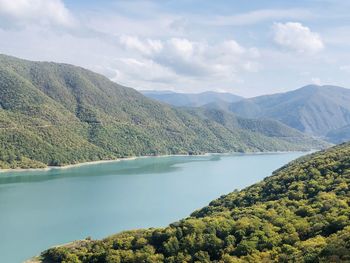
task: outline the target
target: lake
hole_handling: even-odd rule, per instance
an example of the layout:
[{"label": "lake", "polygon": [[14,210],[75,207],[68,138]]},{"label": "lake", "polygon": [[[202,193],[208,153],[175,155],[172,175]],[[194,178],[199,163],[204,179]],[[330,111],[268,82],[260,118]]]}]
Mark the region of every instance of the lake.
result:
[{"label": "lake", "polygon": [[0,174],[0,262],[12,263],[21,262],[51,246],[90,236],[94,238],[102,238],[123,230],[139,228],[165,226],[184,217],[189,216],[191,212],[206,205],[212,200],[235,189],[240,189],[261,180],[274,170],[305,153],[294,153],[210,155],[206,156],[176,156],[143,158],[75,167],[66,169],[55,169],[47,171],[8,172]]}]

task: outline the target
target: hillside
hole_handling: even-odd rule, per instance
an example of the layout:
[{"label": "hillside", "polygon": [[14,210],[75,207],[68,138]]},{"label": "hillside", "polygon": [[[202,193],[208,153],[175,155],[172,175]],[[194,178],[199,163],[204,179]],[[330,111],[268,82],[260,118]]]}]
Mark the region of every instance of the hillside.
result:
[{"label": "hillside", "polygon": [[213,201],[206,207],[194,212],[190,217],[174,223],[165,228],[128,231],[100,240],[85,240],[50,249],[44,252],[40,260],[50,262],[228,262],[350,262],[350,193],[349,189],[350,179],[350,144],[348,143],[298,159],[279,169],[261,182],[240,191],[233,192]]},{"label": "hillside", "polygon": [[350,125],[347,125],[347,126],[336,129],[331,131],[326,134],[326,139],[331,142],[336,144],[344,142],[350,141]]},{"label": "hillside", "polygon": [[224,103],[226,102],[231,103],[239,101],[244,98],[230,93],[213,92],[209,91],[200,93],[180,93],[169,91],[141,91],[142,94],[150,98],[169,104],[174,106],[187,107],[199,107],[211,103]]},{"label": "hillside", "polygon": [[322,86],[310,85],[297,90],[278,94],[262,96],[244,100],[226,105],[226,109],[243,117],[254,118],[271,118],[280,121],[289,126],[312,135],[319,136],[324,136],[332,130],[340,128],[346,125],[350,124],[350,89],[333,86]]},{"label": "hillside", "polygon": [[[201,108],[195,108],[183,109],[192,115],[205,120],[214,122],[224,127],[237,136],[238,140],[245,140],[246,133],[241,133],[237,131],[249,131],[249,133],[252,137],[250,138],[251,142],[247,142],[249,145],[258,139],[262,151],[265,148],[277,148],[279,144],[288,147],[288,143],[302,144],[306,138],[304,134],[277,121],[266,119],[252,119],[239,117],[222,110],[203,108]],[[273,138],[277,141],[274,142],[265,138]]]},{"label": "hillside", "polygon": [[[290,130],[278,137],[265,134],[249,127],[239,127],[228,129],[212,118],[201,118],[192,112],[171,107],[147,98],[133,89],[121,86],[100,75],[79,67],[70,65],[44,62],[33,62],[2,55],[0,55],[0,168],[18,168],[57,166],[82,162],[132,156],[170,154],[196,154],[206,152],[249,151],[304,150],[323,147],[327,144],[309,138],[302,134],[296,134]],[[296,138],[290,138],[290,133],[294,133]]]}]

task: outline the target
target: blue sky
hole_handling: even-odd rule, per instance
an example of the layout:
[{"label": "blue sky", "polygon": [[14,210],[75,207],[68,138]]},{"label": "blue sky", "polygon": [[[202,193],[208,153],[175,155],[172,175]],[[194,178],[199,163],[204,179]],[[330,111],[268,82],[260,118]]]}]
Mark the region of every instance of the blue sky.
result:
[{"label": "blue sky", "polygon": [[247,97],[290,90],[309,84],[331,84],[350,88],[350,14],[350,1],[331,0],[259,1],[240,1],[170,0],[156,1],[134,0],[106,0],[94,1],[72,0],[0,0],[0,53],[12,55],[33,60],[45,60],[69,63],[85,67],[105,75],[118,83],[139,89],[171,90],[185,92],[199,92],[209,90],[230,92]]}]

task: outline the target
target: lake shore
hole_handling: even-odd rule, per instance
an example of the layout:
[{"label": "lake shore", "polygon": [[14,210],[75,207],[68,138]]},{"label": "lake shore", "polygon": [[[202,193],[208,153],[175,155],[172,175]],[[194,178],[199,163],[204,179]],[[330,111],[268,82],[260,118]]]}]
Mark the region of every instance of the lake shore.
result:
[{"label": "lake shore", "polygon": [[0,169],[0,173],[19,172],[29,172],[44,171],[48,171],[58,169],[66,169],[79,167],[81,166],[94,165],[124,161],[128,161],[143,158],[150,158],[154,157],[159,158],[182,156],[200,156],[219,155],[242,154],[248,155],[249,154],[279,154],[297,152],[309,152],[311,153],[319,150],[310,150],[308,151],[277,151],[255,152],[235,152],[219,153],[211,152],[213,153],[194,154],[196,155],[184,154],[163,155],[149,156],[139,156],[120,158],[106,160],[90,161],[73,164],[70,164],[62,166],[49,166],[42,168],[22,168],[4,169]]},{"label": "lake shore", "polygon": [[145,158],[143,157],[129,157],[127,158],[122,158],[107,160],[91,161],[73,164],[66,165],[62,166],[50,166],[42,168],[24,168],[4,169],[0,169],[0,173],[13,172],[19,172],[38,171],[47,171],[57,169],[66,169],[83,166],[88,165],[102,164],[105,163],[117,162],[125,160],[134,160],[138,158]]},{"label": "lake shore", "polygon": [[[32,259],[32,255],[38,255],[47,248],[60,244],[66,244],[74,240],[82,240],[90,236],[95,240],[105,238],[112,234],[127,230],[151,227],[162,227],[188,216],[193,211],[206,205],[213,199],[237,189],[241,189],[259,181],[270,175],[272,171],[305,154],[301,153],[250,153],[246,154],[238,153],[231,154],[210,154],[206,157],[194,156],[174,157],[140,158],[134,161],[118,162],[45,172],[9,173],[0,175],[2,210],[5,217],[0,217],[0,231],[3,236],[10,237],[0,248],[2,262],[21,262],[31,258],[31,263],[37,262],[38,257]],[[33,242],[33,232],[37,233]]]},{"label": "lake shore", "polygon": [[[139,156],[131,157],[119,158],[107,160],[90,161],[73,164],[70,164],[62,166],[51,166],[40,168],[22,168],[4,169],[0,169],[0,173],[13,172],[23,172],[34,171],[32,172],[39,171],[48,171],[58,169],[67,169],[72,168],[89,165],[94,165],[106,163],[110,163],[124,161],[128,161],[142,158],[159,157],[181,156],[192,156],[190,155],[183,154],[180,154],[176,155],[169,155],[149,156]],[[194,156],[203,156],[211,154],[215,154],[213,153],[205,153],[207,154],[197,155]]]}]

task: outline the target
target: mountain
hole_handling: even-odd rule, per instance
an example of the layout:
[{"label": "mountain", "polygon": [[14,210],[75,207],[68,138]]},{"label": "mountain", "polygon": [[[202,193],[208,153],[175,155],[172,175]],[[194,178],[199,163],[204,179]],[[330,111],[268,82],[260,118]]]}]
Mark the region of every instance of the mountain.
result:
[{"label": "mountain", "polygon": [[350,252],[350,144],[348,143],[298,159],[281,168],[262,181],[240,191],[236,191],[211,202],[208,206],[196,211],[189,217],[163,228],[128,231],[100,240],[85,239],[44,251],[41,257],[31,262],[224,262],[350,262]]},{"label": "mountain", "polygon": [[[243,117],[254,118],[272,118],[301,131],[316,136],[324,136],[330,131],[344,126],[350,124],[350,89],[333,86],[322,86],[310,85],[296,90],[284,93],[263,96],[242,100],[238,102],[229,104],[225,106],[226,110],[233,112]],[[207,107],[213,107],[216,105],[210,105]]]},{"label": "mountain", "polygon": [[327,133],[326,136],[327,140],[333,143],[338,144],[344,142],[350,141],[350,125],[349,125],[333,130]]},{"label": "mountain", "polygon": [[170,91],[155,91],[141,91],[142,94],[148,97],[174,106],[187,107],[199,107],[211,103],[219,103],[230,102],[228,103],[236,102],[244,98],[230,93],[213,92],[209,91],[201,93],[178,93]]},{"label": "mountain", "polygon": [[[208,117],[199,112],[174,108],[147,98],[133,89],[121,86],[109,80],[105,77],[82,68],[70,65],[44,62],[32,62],[0,54],[0,168],[29,168],[67,165],[81,162],[132,156],[170,154],[195,154],[207,152],[249,151],[303,150],[324,147],[326,144],[276,124],[276,130],[284,131],[277,136],[261,131],[270,129],[269,124],[258,121],[255,126],[261,125],[260,130],[248,126],[229,124],[223,125],[212,116]],[[254,123],[254,119],[247,121]]]},{"label": "mountain", "polygon": [[[197,108],[184,109],[193,116],[204,120],[208,123],[212,121],[224,127],[236,135],[237,144],[240,141],[246,141],[246,133],[248,131],[252,136],[246,144],[254,146],[255,141],[259,141],[260,150],[273,147],[276,148],[283,144],[288,143],[301,145],[307,138],[304,134],[277,121],[266,119],[251,119],[239,117],[224,111],[216,109]],[[278,139],[277,143],[265,138],[271,138]],[[240,130],[246,131],[243,133],[237,133]],[[243,152],[244,148],[237,151]],[[261,135],[266,136],[264,139]],[[289,147],[286,144],[285,147]]]}]

